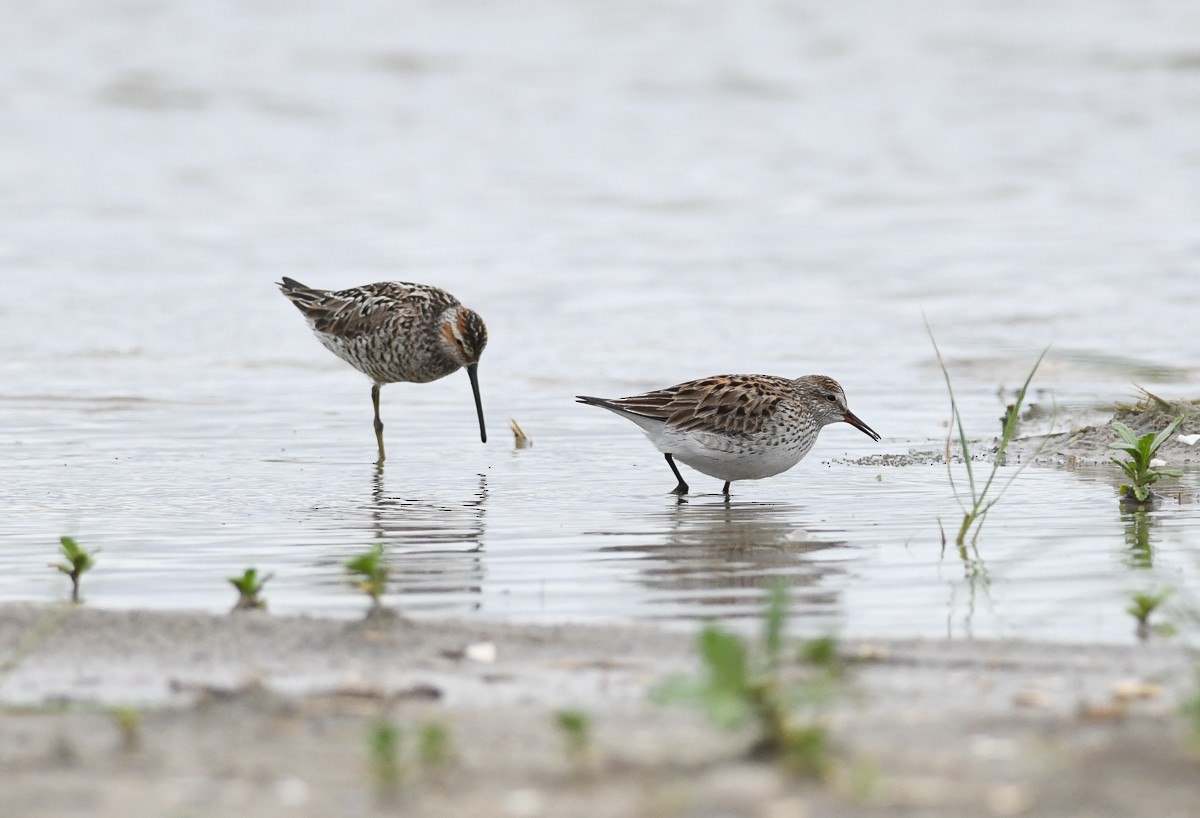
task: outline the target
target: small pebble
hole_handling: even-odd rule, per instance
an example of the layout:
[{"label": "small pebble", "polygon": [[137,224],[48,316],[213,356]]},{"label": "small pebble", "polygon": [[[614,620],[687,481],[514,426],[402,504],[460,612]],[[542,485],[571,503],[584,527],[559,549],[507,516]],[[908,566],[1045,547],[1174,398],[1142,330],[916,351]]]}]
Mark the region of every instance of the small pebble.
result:
[{"label": "small pebble", "polygon": [[509,791],[504,797],[502,806],[504,814],[510,818],[535,818],[543,813],[545,806],[545,799],[541,792],[536,789],[528,788]]},{"label": "small pebble", "polygon": [[490,642],[482,642],[469,645],[464,649],[464,657],[470,660],[481,663],[494,663],[497,658],[497,649],[494,643]]},{"label": "small pebble", "polygon": [[1023,689],[1014,694],[1013,702],[1016,706],[1034,709],[1042,709],[1048,706],[1051,700],[1050,695],[1044,691],[1033,689]]},{"label": "small pebble", "polygon": [[1128,679],[1121,681],[1114,685],[1113,692],[1114,699],[1121,701],[1128,701],[1138,699],[1149,699],[1156,698],[1161,695],[1162,687],[1153,683],[1135,679]]},{"label": "small pebble", "polygon": [[281,804],[288,807],[299,807],[304,805],[308,802],[310,793],[309,785],[302,779],[295,777],[288,777],[279,780],[276,784],[276,795]]}]

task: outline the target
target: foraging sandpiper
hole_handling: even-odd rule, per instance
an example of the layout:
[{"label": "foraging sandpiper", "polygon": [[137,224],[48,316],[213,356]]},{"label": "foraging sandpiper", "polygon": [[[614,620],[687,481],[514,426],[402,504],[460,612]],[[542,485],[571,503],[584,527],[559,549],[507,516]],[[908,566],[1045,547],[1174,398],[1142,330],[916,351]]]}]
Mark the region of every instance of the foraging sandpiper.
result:
[{"label": "foraging sandpiper", "polygon": [[487,329],[481,317],[442,289],[426,285],[398,282],[382,282],[339,291],[312,289],[286,276],[278,286],[286,297],[304,314],[317,338],[329,350],[373,380],[371,392],[380,464],[385,460],[383,425],[379,413],[380,386],[396,382],[427,383],[465,367],[473,390],[482,442],[487,440],[476,369],[487,342]]},{"label": "foraging sandpiper", "polygon": [[849,410],[842,387],[832,378],[813,374],[796,379],[760,375],[723,375],[692,381],[640,395],[617,399],[576,396],[579,402],[604,408],[636,423],[665,458],[679,483],[672,492],[681,496],[690,490],[675,464],[675,459],[705,474],[725,481],[722,493],[728,497],[731,481],[768,478],[792,468],[811,450],[822,427],[839,421],[848,423],[878,441],[880,436]]}]

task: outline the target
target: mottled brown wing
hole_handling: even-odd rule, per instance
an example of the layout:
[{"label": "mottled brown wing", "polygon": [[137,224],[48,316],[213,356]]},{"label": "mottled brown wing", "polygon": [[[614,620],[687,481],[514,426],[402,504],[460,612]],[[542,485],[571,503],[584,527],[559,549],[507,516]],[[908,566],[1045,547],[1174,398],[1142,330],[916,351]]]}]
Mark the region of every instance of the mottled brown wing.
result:
[{"label": "mottled brown wing", "polygon": [[763,376],[725,375],[692,381],[642,395],[610,401],[624,411],[664,420],[668,426],[682,431],[703,430],[732,434],[750,434],[760,431],[773,414],[792,386],[787,379]]},{"label": "mottled brown wing", "polygon": [[403,323],[421,316],[439,315],[447,308],[457,305],[458,301],[440,288],[402,282],[381,282],[374,284],[338,291],[326,291],[304,288],[284,292],[301,310],[317,332],[346,338],[386,331],[399,319]]}]

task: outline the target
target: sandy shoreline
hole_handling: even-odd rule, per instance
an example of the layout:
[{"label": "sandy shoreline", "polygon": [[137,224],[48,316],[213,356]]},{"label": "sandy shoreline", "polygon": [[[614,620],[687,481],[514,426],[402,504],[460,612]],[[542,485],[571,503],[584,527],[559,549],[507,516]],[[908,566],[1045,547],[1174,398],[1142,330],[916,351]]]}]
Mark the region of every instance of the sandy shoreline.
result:
[{"label": "sandy shoreline", "polygon": [[[852,669],[828,717],[837,769],[829,782],[797,781],[773,766],[744,761],[748,733],[721,734],[690,708],[654,704],[648,692],[668,675],[697,669],[693,638],[651,629],[382,620],[353,622],[256,614],[223,616],[24,605],[0,605],[1,700],[6,708],[0,723],[0,816],[219,815],[679,815],[795,816],[880,815],[1191,815],[1200,787],[1179,703],[1196,692],[1192,661],[1179,646],[1090,647],[1000,642],[868,642],[843,645]],[[394,795],[385,799],[368,760],[367,735],[385,717],[409,737]],[[581,709],[593,723],[594,742],[587,760],[571,759],[551,720],[558,709]],[[432,720],[450,729],[453,761],[433,769],[420,764],[411,745],[420,726]]]}]

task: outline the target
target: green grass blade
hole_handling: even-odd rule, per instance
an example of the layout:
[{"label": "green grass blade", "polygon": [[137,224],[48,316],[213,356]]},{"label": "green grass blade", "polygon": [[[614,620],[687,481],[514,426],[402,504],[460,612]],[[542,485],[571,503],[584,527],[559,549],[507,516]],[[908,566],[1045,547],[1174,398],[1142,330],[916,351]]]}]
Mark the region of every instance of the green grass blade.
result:
[{"label": "green grass blade", "polygon": [[[1050,348],[1046,347],[1041,353],[1030,370],[1024,382],[1019,390],[1011,412],[1005,425],[999,447],[993,461],[993,467],[980,495],[980,499],[986,496],[998,472],[998,465],[1003,459],[1005,451],[1015,432],[1017,422],[1028,391],[1029,386]],[[1011,478],[1004,488],[1006,490],[1011,483]]]},{"label": "green grass blade", "polygon": [[[973,504],[977,503],[973,470],[969,450],[968,441],[957,404],[948,370],[927,319],[925,325],[946,385],[951,404],[953,426],[957,427],[963,460],[967,473],[970,492]],[[966,506],[959,494],[953,475],[952,465],[948,460],[947,467],[952,489],[962,509],[966,512]],[[952,429],[947,435],[953,435]]]}]

